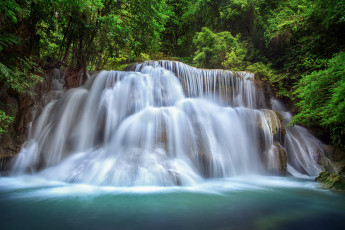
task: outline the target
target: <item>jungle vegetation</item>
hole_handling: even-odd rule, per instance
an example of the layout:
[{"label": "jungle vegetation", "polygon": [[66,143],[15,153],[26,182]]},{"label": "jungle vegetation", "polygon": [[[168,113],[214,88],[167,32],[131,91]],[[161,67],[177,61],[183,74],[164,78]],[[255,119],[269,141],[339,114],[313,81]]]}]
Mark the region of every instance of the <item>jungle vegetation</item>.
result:
[{"label": "jungle vegetation", "polygon": [[[278,98],[296,103],[298,109],[292,123],[326,130],[332,142],[343,147],[345,140],[345,0],[197,0],[1,0],[0,5],[0,81],[1,89],[10,89],[16,92],[25,93],[36,83],[40,81],[44,66],[53,60],[61,66],[79,70],[120,69],[129,63],[151,59],[170,59],[179,60],[197,67],[253,71],[261,80],[270,84]],[[0,110],[1,132],[13,121],[13,117]]]}]

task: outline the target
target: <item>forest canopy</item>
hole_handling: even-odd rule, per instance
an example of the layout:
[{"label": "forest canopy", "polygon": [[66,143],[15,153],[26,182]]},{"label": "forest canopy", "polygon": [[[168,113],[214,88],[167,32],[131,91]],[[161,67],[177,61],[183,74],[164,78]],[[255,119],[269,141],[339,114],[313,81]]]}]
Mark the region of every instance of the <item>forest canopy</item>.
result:
[{"label": "forest canopy", "polygon": [[[163,58],[177,59],[198,67],[209,68],[221,68],[252,71],[262,80],[270,84],[278,98],[296,103],[298,107],[293,123],[311,127],[320,127],[326,130],[334,143],[344,146],[345,120],[345,69],[345,40],[345,0],[293,0],[289,1],[277,0],[98,0],[2,0],[0,4],[0,83],[2,89],[7,88],[20,93],[25,93],[40,80],[45,65],[53,61],[71,69],[84,70],[119,69],[132,62]],[[1,125],[0,132],[12,121],[12,117],[0,110]]]}]

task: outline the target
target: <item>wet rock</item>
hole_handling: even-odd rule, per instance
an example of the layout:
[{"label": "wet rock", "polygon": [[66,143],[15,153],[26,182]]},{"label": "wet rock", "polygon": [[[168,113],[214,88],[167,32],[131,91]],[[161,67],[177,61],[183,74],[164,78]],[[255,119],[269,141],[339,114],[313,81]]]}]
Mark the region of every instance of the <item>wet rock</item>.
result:
[{"label": "wet rock", "polygon": [[[6,129],[6,133],[0,133],[0,171],[4,170],[6,164],[16,153],[17,149],[16,144],[18,143],[17,138],[17,134],[12,123]],[[3,87],[0,91],[0,110],[5,111],[6,114],[10,116],[14,116],[18,113],[19,103],[18,104],[19,98],[19,94],[10,89]]]},{"label": "wet rock", "polygon": [[316,177],[315,181],[318,182],[322,183],[322,185],[326,188],[334,190],[338,190],[345,191],[345,178],[342,176],[338,174],[333,174],[329,172],[321,172],[318,177]]},{"label": "wet rock", "polygon": [[20,95],[19,100],[19,110],[26,109],[24,108],[30,107],[32,106],[34,102],[32,98],[30,96],[26,95]]},{"label": "wet rock", "polygon": [[14,123],[10,124],[6,132],[0,135],[0,160],[2,165],[0,170],[4,170],[6,163],[20,151],[20,147],[27,139],[29,125],[35,116],[34,114],[38,115],[46,104],[53,98],[51,97],[47,98],[48,92],[58,89],[54,88],[54,83],[62,77],[63,77],[62,71],[58,69],[54,69],[46,72],[46,73],[43,77],[44,81],[36,84],[28,94],[20,94],[9,88],[7,90],[4,86],[0,91],[0,109],[4,111],[9,115],[15,117]]},{"label": "wet rock", "polygon": [[282,123],[283,118],[282,117],[278,112],[271,110],[262,110],[263,114],[263,117],[259,116],[258,122],[258,127],[262,129],[264,129],[266,124],[269,126],[270,131],[273,136],[275,141],[278,141],[283,144],[284,136],[286,133],[286,131],[284,126]]},{"label": "wet rock", "polygon": [[345,166],[342,166],[339,171],[339,174],[343,176],[345,176]]},{"label": "wet rock", "polygon": [[20,95],[19,98],[19,110],[16,116],[15,125],[15,129],[18,133],[22,134],[25,133],[27,126],[27,125],[31,120],[31,110],[34,103],[34,101],[31,96],[25,95]]},{"label": "wet rock", "polygon": [[322,144],[322,149],[324,150],[324,154],[330,159],[333,161],[344,161],[345,159],[345,153],[338,147],[332,145],[328,145],[324,144],[323,146]]},{"label": "wet rock", "polygon": [[334,161],[343,162],[345,165],[345,152],[338,148],[336,148],[334,152]]},{"label": "wet rock", "polygon": [[284,175],[286,174],[287,164],[287,155],[285,149],[277,142],[274,143],[274,144],[277,150],[278,162],[278,169],[280,173],[280,174]]},{"label": "wet rock", "polygon": [[282,123],[283,118],[282,117],[278,112],[271,110],[264,110],[264,115],[267,120],[271,130],[272,134],[275,135],[279,133],[285,134],[286,133],[284,125]]},{"label": "wet rock", "polygon": [[334,155],[336,148],[334,146],[330,145],[323,145],[322,147],[326,156],[330,158]]},{"label": "wet rock", "polygon": [[262,110],[259,116],[258,115],[257,126],[259,127],[258,132],[259,142],[259,146],[258,146],[261,152],[264,153],[264,160],[263,160],[265,163],[265,152],[269,151],[270,148],[272,148],[272,142],[280,144],[278,145],[280,146],[284,146],[285,137],[286,131],[284,126],[282,122],[283,118],[282,117],[278,112],[271,110]]},{"label": "wet rock", "polygon": [[75,69],[70,69],[72,70],[68,70],[65,76],[65,84],[68,89],[73,88],[79,87],[80,86],[85,83],[88,77],[86,71],[82,69],[81,70]]},{"label": "wet rock", "polygon": [[318,164],[323,167],[325,171],[332,173],[337,173],[336,167],[334,165],[326,156],[321,156],[323,157],[319,157],[317,161]]},{"label": "wet rock", "polygon": [[338,171],[340,174],[341,168],[345,166],[345,162],[344,155],[340,149],[334,146],[330,145],[321,145],[322,149],[318,149],[317,152],[317,163],[321,166],[323,167],[324,171],[325,171],[336,174]]},{"label": "wet rock", "polygon": [[20,150],[20,146],[16,145],[10,145],[12,144],[5,146],[4,146],[0,148],[0,171],[5,171],[8,169],[9,163],[15,156],[19,151]]},{"label": "wet rock", "polygon": [[273,146],[267,151],[264,152],[264,164],[267,170],[272,173],[282,175],[286,175],[287,163],[287,155],[285,149],[278,143],[280,142],[274,142]]},{"label": "wet rock", "polygon": [[322,167],[324,171],[330,172],[333,173],[337,173],[337,171],[336,167],[332,162],[330,159],[330,156],[333,156],[335,148],[333,146],[327,145],[323,145],[319,147],[321,148],[315,148],[314,150],[315,156],[317,159],[317,164]]}]

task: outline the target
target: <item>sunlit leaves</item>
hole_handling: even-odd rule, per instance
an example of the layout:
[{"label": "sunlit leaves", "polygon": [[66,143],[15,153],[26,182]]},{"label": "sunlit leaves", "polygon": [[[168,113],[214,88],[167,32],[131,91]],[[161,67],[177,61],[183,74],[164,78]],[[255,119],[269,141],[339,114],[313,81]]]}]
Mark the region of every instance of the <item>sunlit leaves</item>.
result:
[{"label": "sunlit leaves", "polygon": [[272,17],[269,18],[266,25],[266,32],[265,34],[268,40],[271,40],[278,37],[282,39],[287,39],[291,38],[292,34],[293,33],[306,28],[306,25],[313,12],[315,5],[312,1],[304,0],[297,0],[293,1],[282,1],[278,8],[274,9],[271,13]]},{"label": "sunlit leaves", "polygon": [[225,68],[233,70],[244,70],[249,63],[246,59],[247,55],[247,50],[245,46],[245,43],[240,41],[240,35],[235,36],[237,37],[232,36],[230,32],[226,31],[217,33],[215,33],[206,27],[204,27],[201,32],[196,33],[193,41],[197,48],[195,55],[194,60],[199,67],[214,68]]},{"label": "sunlit leaves", "polygon": [[345,132],[345,53],[341,52],[333,57],[332,59],[327,60],[327,64],[323,70],[315,71],[308,75],[304,75],[296,86],[296,93],[300,101],[297,105],[301,108],[300,113],[295,116],[293,120],[294,123],[302,123],[306,125],[321,125],[331,129],[333,141],[339,144],[344,137],[343,133]]}]

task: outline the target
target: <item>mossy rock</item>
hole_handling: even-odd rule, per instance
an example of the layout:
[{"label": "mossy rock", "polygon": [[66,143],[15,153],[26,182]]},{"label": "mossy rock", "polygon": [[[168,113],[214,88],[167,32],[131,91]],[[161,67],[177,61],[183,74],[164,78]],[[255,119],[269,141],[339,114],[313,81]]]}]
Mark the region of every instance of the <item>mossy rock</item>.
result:
[{"label": "mossy rock", "polygon": [[317,178],[314,180],[321,183],[327,188],[335,190],[340,190],[345,191],[345,178],[342,176],[338,174],[333,174],[329,172],[321,172]]}]

